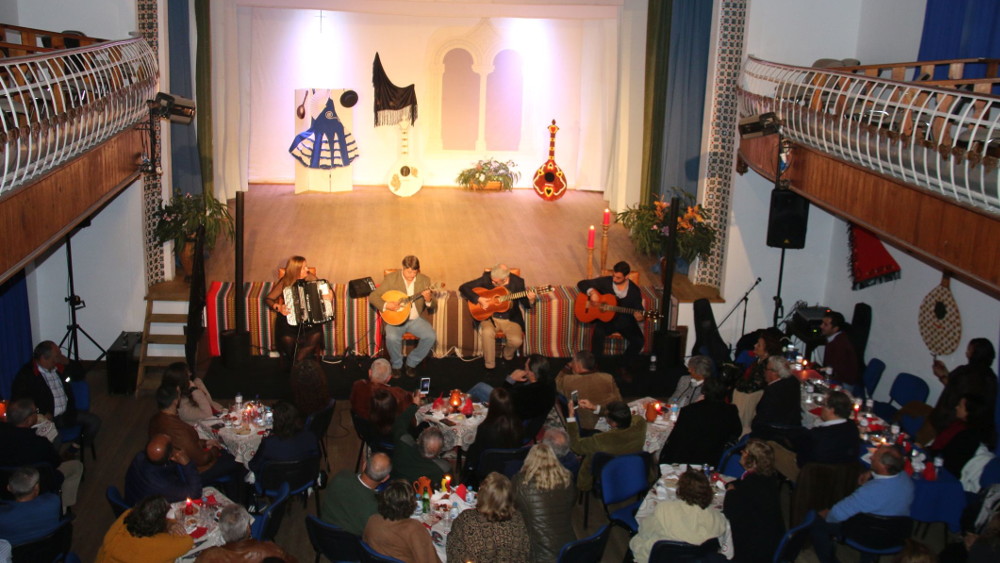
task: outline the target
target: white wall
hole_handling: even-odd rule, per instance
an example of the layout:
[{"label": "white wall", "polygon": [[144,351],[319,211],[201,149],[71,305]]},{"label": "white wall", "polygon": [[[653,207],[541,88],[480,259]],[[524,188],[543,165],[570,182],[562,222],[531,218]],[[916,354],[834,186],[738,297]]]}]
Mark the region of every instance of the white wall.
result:
[{"label": "white wall", "polygon": [[55,31],[73,30],[82,32],[88,36],[114,40],[127,38],[129,31],[137,30],[135,1],[125,0],[17,0],[18,25]]},{"label": "white wall", "polygon": [[[901,280],[853,292],[848,269],[848,247],[845,222],[814,206],[810,210],[806,249],[787,251],[782,295],[787,315],[796,299],[842,311],[850,321],[855,302],[866,302],[873,307],[873,323],[866,357],[878,357],[887,363],[886,375],[875,396],[885,399],[893,375],[905,370],[925,378],[931,386],[931,402],[935,401],[941,387],[930,371],[931,357],[920,336],[916,322],[918,309],[923,297],[940,282],[941,272],[897,249],[886,246],[902,268]],[[869,1],[855,0],[838,3],[835,10],[825,0],[753,0],[750,7],[746,53],[771,61],[808,66],[817,58],[860,58],[863,62],[916,61],[924,7],[908,0]],[[712,307],[718,322],[722,319],[759,275],[763,283],[749,296],[747,331],[772,324],[780,251],[764,245],[771,184],[752,171],[743,176],[734,175],[730,238],[723,292],[726,303]],[[1000,302],[953,279],[951,288],[962,314],[963,332],[958,352],[942,359],[951,368],[963,363],[967,340],[976,337],[990,338],[996,345],[1000,327]],[[724,340],[734,343],[740,336],[741,310],[720,329]],[[691,307],[682,307],[679,323],[692,325]]]},{"label": "white wall", "polygon": [[18,6],[16,2],[2,2],[0,5],[0,22],[9,23],[14,23],[19,21],[18,13]]}]

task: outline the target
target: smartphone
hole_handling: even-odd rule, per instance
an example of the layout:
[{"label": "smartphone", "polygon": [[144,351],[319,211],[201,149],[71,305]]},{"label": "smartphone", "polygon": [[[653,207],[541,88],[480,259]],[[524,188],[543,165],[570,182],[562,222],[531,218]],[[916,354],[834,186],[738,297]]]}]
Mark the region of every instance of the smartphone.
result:
[{"label": "smartphone", "polygon": [[571,392],[571,396],[570,398],[573,403],[574,407],[575,408],[579,407],[579,391],[575,390]]},{"label": "smartphone", "polygon": [[425,395],[429,393],[430,387],[430,378],[424,377],[426,378],[421,378],[419,388],[420,393]]}]

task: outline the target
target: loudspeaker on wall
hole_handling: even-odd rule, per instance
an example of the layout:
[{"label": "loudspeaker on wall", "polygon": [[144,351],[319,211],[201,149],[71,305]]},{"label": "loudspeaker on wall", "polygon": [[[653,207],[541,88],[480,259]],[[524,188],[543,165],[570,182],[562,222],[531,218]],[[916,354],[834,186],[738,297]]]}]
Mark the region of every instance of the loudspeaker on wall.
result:
[{"label": "loudspeaker on wall", "polygon": [[769,247],[792,249],[804,249],[808,223],[809,203],[807,199],[788,189],[775,188],[771,194],[766,243]]}]

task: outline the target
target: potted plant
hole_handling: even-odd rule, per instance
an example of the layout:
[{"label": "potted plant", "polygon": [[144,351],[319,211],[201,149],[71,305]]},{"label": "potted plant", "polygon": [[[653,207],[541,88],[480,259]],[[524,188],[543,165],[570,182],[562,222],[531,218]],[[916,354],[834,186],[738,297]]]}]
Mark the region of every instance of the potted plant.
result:
[{"label": "potted plant", "polygon": [[514,184],[520,179],[520,172],[516,170],[517,164],[511,160],[504,162],[492,157],[480,160],[471,167],[461,171],[455,181],[464,188],[473,190],[496,189],[508,191],[512,190]]},{"label": "potted plant", "polygon": [[[680,199],[683,211],[678,214],[676,230],[678,266],[677,272],[687,274],[687,267],[697,258],[705,259],[709,256],[716,237],[715,229],[708,221],[708,212],[699,204],[695,203],[693,195],[675,188],[671,189]],[[639,253],[652,256],[664,256],[669,233],[670,202],[661,198],[651,203],[629,207],[617,214],[617,221],[627,228],[634,246]]]},{"label": "potted plant", "polygon": [[220,234],[232,241],[234,234],[234,221],[226,205],[213,197],[206,197],[201,194],[183,194],[175,189],[172,199],[154,213],[155,226],[154,235],[159,244],[164,244],[169,241],[173,241],[175,245],[175,252],[189,275],[191,270],[187,265],[188,257],[193,257],[194,240],[199,226],[205,226],[205,249],[212,250]]}]

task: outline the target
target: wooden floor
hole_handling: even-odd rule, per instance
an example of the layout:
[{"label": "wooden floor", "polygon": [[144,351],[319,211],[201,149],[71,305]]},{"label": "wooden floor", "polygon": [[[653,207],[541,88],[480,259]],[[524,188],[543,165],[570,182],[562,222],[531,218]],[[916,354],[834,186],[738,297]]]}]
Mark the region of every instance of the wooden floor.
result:
[{"label": "wooden floor", "polygon": [[[423,273],[453,289],[500,261],[519,268],[530,285],[570,285],[587,276],[587,230],[593,224],[598,232],[592,268],[600,272],[601,222],[606,202],[600,192],[569,191],[557,202],[545,202],[527,188],[510,192],[473,192],[455,188],[425,188],[411,198],[398,198],[383,187],[356,187],[353,191],[333,194],[296,194],[290,185],[252,185],[246,195],[244,270],[245,281],[273,281],[289,256],[299,253],[322,277],[336,283],[369,276],[379,283],[386,268],[398,268],[402,257],[413,253],[420,258]],[[607,268],[624,259],[642,273],[641,284],[662,287],[660,280],[649,271],[655,259],[636,254],[623,226],[614,223],[609,228]],[[235,280],[233,243],[221,239],[206,264],[207,280]],[[673,284],[683,301],[718,294],[709,288],[696,288],[684,279]]]}]

